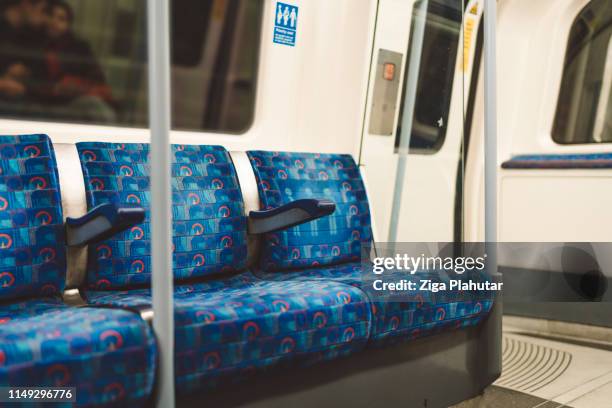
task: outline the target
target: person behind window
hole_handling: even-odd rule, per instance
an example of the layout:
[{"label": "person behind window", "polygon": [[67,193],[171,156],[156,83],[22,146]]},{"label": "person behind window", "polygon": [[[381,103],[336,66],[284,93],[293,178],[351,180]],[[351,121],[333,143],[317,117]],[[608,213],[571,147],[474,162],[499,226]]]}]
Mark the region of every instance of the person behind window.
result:
[{"label": "person behind window", "polygon": [[33,73],[39,68],[37,64],[37,57],[41,52],[41,39],[44,35],[44,30],[47,19],[46,12],[47,0],[0,0],[0,100],[8,100],[13,101],[22,98],[26,95],[28,82]]},{"label": "person behind window", "polygon": [[44,70],[42,77],[37,79],[38,84],[33,92],[36,102],[48,105],[52,108],[46,112],[58,119],[68,119],[81,121],[112,122],[116,120],[116,116],[111,89],[107,84],[103,72],[87,42],[77,37],[72,28],[74,17],[72,8],[65,1],[50,1],[47,11],[48,15],[46,35],[47,39],[43,50]]}]

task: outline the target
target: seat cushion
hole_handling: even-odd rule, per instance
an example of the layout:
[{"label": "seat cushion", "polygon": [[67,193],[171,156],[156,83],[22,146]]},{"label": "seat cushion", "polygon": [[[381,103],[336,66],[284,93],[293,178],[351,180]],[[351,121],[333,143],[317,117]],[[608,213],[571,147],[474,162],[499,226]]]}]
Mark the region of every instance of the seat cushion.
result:
[{"label": "seat cushion", "polygon": [[122,310],[86,308],[71,308],[56,300],[40,299],[0,306],[0,384],[10,386],[75,387],[78,405],[138,406],[143,404],[152,392],[156,367],[156,348],[153,334],[148,325],[136,314]]},{"label": "seat cushion", "polygon": [[363,285],[363,267],[361,262],[351,262],[342,264],[322,267],[309,268],[291,271],[273,272],[262,270],[256,270],[252,273],[262,280],[277,281],[321,281],[330,280],[361,288]]},{"label": "seat cushion", "polygon": [[[418,290],[402,296],[401,299],[391,299],[382,296],[371,288],[371,282],[364,278],[370,275],[363,273],[364,263],[349,263],[335,266],[313,268],[288,272],[278,272],[256,271],[255,275],[262,279],[272,281],[285,281],[308,282],[332,281],[341,282],[361,289],[370,302],[372,310],[372,322],[371,345],[376,346],[404,340],[427,336],[442,331],[477,325],[487,316],[493,305],[494,291],[472,291],[450,290],[435,292],[427,290]],[[445,274],[423,271],[414,275],[402,274],[402,279],[413,281],[420,287],[420,280],[429,280],[433,283],[448,282],[450,278]],[[486,273],[475,272],[453,277],[453,279],[470,280],[477,282],[491,281]]]},{"label": "seat cushion", "polygon": [[0,300],[31,296],[50,296],[59,294],[63,290],[65,278],[66,258],[64,243],[64,232],[57,164],[51,142],[46,135],[25,135],[21,136],[0,136]]},{"label": "seat cushion", "polygon": [[[180,280],[236,271],[244,268],[246,261],[246,220],[241,193],[235,170],[228,152],[220,146],[172,145],[172,189],[174,245],[173,269],[175,279]],[[147,209],[144,223],[118,234],[103,242],[89,247],[88,266],[88,286],[92,289],[117,289],[150,283],[151,269],[150,222],[149,144],[87,143],[77,143],[85,180],[88,209],[104,203],[134,204]]]},{"label": "seat cushion", "polygon": [[316,265],[331,265],[360,259],[362,244],[370,244],[372,237],[368,200],[358,167],[350,155],[250,151],[248,154],[256,176],[262,208],[267,209],[277,207],[298,199],[311,198],[332,200],[336,205],[336,210],[332,215],[279,232],[267,234],[263,240],[260,268],[270,271],[312,267]]},{"label": "seat cushion", "polygon": [[[177,390],[183,393],[239,380],[255,372],[278,366],[309,364],[350,354],[365,347],[369,335],[370,310],[363,292],[356,288],[333,281],[307,282],[275,282],[256,279],[249,274],[243,274],[235,277],[192,285],[186,289],[178,285],[174,297],[175,323],[175,359]],[[151,304],[150,290],[142,289],[128,292],[90,292],[88,300],[94,304],[121,306]]]}]

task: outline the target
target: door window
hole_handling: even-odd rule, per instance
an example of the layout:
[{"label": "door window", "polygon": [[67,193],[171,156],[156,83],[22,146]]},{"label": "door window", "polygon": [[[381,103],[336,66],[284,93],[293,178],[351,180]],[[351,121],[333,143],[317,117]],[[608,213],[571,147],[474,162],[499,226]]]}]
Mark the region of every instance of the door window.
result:
[{"label": "door window", "polygon": [[574,22],[570,31],[558,104],[552,133],[553,139],[559,144],[612,143],[612,3],[608,0],[593,0],[583,9]]},{"label": "door window", "polygon": [[[451,101],[463,14],[464,2],[460,0],[430,0],[428,4],[420,67],[417,87],[415,108],[410,143],[411,151],[426,153],[434,152],[440,149],[444,141],[446,133]],[[400,111],[400,118],[404,114],[405,82]],[[398,148],[402,129],[398,124],[396,146]],[[406,60],[410,62],[410,49]],[[406,74],[410,68],[408,62],[406,66]],[[415,27],[414,16],[411,27]]]}]

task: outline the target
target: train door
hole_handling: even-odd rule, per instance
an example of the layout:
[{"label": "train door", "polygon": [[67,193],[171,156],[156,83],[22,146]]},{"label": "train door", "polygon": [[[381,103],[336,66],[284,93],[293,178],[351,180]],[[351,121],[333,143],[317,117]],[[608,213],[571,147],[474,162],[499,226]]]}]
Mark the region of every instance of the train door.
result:
[{"label": "train door", "polygon": [[483,1],[443,0],[383,0],[379,2],[360,160],[368,185],[376,237],[379,242],[392,241],[449,242],[461,237],[461,188],[463,171],[462,160],[464,137],[464,121],[468,104],[480,20]]},{"label": "train door", "polygon": [[[499,266],[504,275],[504,313],[612,327],[608,303],[612,296],[612,252],[610,248],[612,221],[609,215],[612,198],[610,187],[612,148],[612,97],[612,3],[608,0],[503,0],[499,3],[498,26],[498,63],[499,142],[498,155],[498,241],[522,245],[520,256],[510,251],[500,251]],[[484,181],[481,169],[483,128],[475,126],[468,157],[466,195],[466,240],[482,240],[484,228],[482,216]],[[475,122],[477,126],[483,103],[479,99]]]}]

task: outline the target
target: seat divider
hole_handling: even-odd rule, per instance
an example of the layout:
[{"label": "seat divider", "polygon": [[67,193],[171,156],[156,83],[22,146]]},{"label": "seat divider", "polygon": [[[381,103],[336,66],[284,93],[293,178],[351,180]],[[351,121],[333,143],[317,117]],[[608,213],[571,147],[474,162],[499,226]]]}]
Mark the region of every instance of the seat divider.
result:
[{"label": "seat divider", "polygon": [[[247,215],[252,211],[260,211],[260,200],[256,177],[252,166],[246,152],[238,151],[229,152],[236,171],[242,194],[245,207],[245,215]],[[251,266],[255,264],[259,252],[260,244],[260,240],[258,236],[253,234],[249,234],[247,248],[247,265]]]},{"label": "seat divider", "polygon": [[[79,155],[75,144],[62,143],[54,145],[58,171],[64,221],[68,218],[79,218],[85,215],[88,211],[86,198],[85,183],[81,167]],[[67,268],[66,287],[71,288],[79,287],[86,281],[87,267],[87,247],[69,247],[67,250]]]}]

